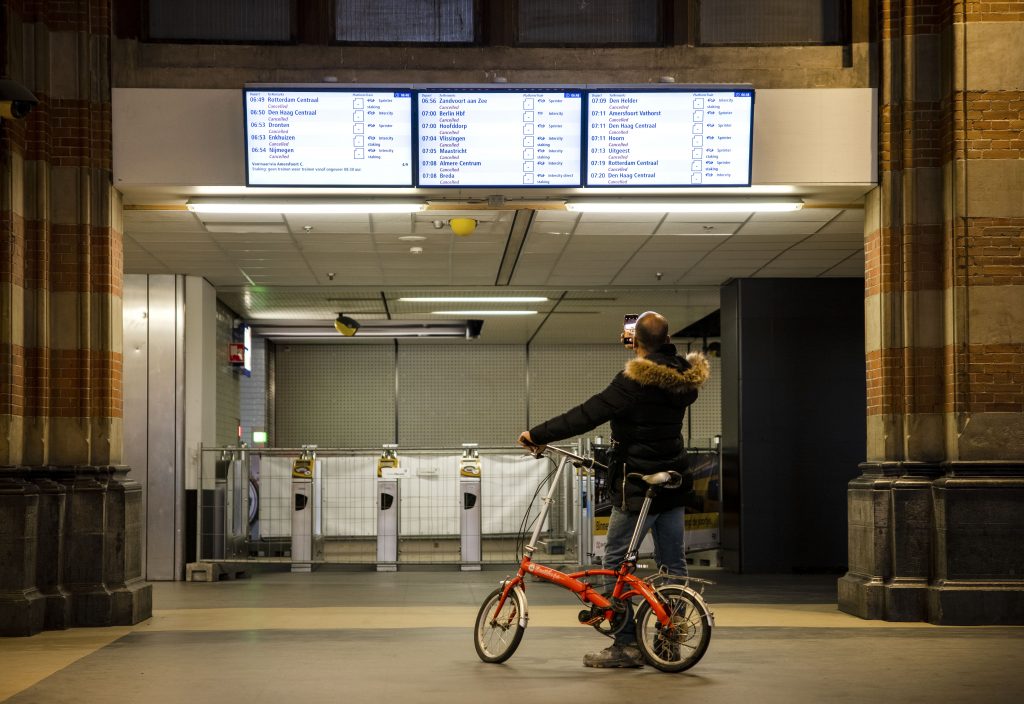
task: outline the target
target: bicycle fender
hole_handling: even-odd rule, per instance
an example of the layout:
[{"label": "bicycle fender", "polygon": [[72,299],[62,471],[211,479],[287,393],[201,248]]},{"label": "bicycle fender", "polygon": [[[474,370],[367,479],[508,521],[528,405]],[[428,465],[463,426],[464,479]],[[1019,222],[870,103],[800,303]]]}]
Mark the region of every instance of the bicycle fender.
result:
[{"label": "bicycle fender", "polygon": [[709,628],[713,628],[715,624],[714,621],[714,614],[707,602],[703,598],[701,594],[688,586],[684,586],[684,590],[698,602],[703,608],[707,616],[707,624]]},{"label": "bicycle fender", "polygon": [[[522,612],[519,619],[519,625],[524,628],[526,627],[529,619],[528,612],[528,601],[525,591],[521,585],[517,584],[512,587],[513,591],[517,593],[523,606]],[[501,585],[507,584],[507,581],[503,581]]]}]

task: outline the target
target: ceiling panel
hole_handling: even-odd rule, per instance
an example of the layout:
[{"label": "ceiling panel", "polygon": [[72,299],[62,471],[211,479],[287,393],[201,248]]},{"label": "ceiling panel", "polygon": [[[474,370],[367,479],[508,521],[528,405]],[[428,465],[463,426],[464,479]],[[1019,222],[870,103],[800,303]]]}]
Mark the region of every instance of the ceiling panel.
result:
[{"label": "ceiling panel", "polygon": [[125,229],[137,233],[197,232],[205,232],[203,225],[191,212],[173,212],[125,211],[123,220]]},{"label": "ceiling panel", "polygon": [[859,220],[835,220],[825,225],[820,231],[822,234],[856,234],[863,237],[864,233],[864,226],[863,217]]},{"label": "ceiling panel", "polygon": [[809,236],[802,234],[782,234],[770,235],[764,234],[758,235],[746,234],[742,232],[729,238],[720,246],[725,249],[736,249],[749,248],[757,250],[766,248],[791,246],[804,240]]},{"label": "ceiling panel", "polygon": [[570,238],[564,235],[539,234],[532,231],[527,237],[524,243],[522,254],[557,254],[561,252],[568,243]]},{"label": "ceiling panel", "polygon": [[163,231],[165,232],[150,231],[137,232],[133,230],[125,237],[133,239],[142,245],[147,246],[151,244],[164,244],[168,246],[176,246],[185,243],[207,243],[212,242],[209,233],[203,232]]},{"label": "ceiling panel", "polygon": [[575,224],[580,217],[580,214],[575,212],[551,210],[539,210],[534,213],[533,220],[534,223],[557,223],[560,225]]},{"label": "ceiling panel", "polygon": [[742,226],[742,222],[727,223],[707,221],[697,222],[666,222],[661,224],[656,232],[658,236],[684,235],[689,236],[722,236],[734,234]]},{"label": "ceiling panel", "polygon": [[749,219],[753,212],[712,212],[692,213],[680,212],[678,213],[667,213],[664,219],[664,223],[685,222],[736,222],[741,223]]},{"label": "ceiling panel", "polygon": [[643,268],[631,268],[624,270],[614,278],[613,283],[618,286],[668,286],[675,285],[680,277],[685,273],[685,268],[671,267],[664,267],[659,269]]},{"label": "ceiling panel", "polygon": [[204,223],[230,223],[234,224],[251,223],[258,223],[262,224],[273,223],[284,224],[284,215],[273,213],[213,213],[205,212],[194,216]]},{"label": "ceiling panel", "polygon": [[855,240],[821,239],[817,236],[800,242],[793,246],[794,250],[812,249],[810,250],[853,250],[861,248],[862,244],[859,239]]},{"label": "ceiling panel", "polygon": [[750,275],[755,278],[815,278],[823,274],[827,267],[817,266],[798,267],[792,266],[779,266],[775,267],[765,267]]},{"label": "ceiling panel", "polygon": [[288,228],[282,224],[222,224],[206,223],[206,231],[212,233],[242,233],[251,235],[255,233],[262,234],[285,234],[289,232]]},{"label": "ceiling panel", "polygon": [[574,231],[573,236],[596,236],[600,235],[619,236],[625,235],[630,236],[648,236],[653,233],[657,225],[657,221],[647,222],[580,222]]},{"label": "ceiling panel", "polygon": [[292,233],[299,234],[308,230],[304,228],[311,228],[308,232],[327,233],[371,232],[370,216],[367,212],[359,214],[339,214],[327,216],[317,215],[287,214],[284,218]]},{"label": "ceiling panel", "polygon": [[731,265],[735,265],[739,266],[743,265],[762,264],[766,263],[778,255],[773,252],[755,252],[735,251],[737,252],[717,253],[710,254],[700,261],[700,265],[705,267],[710,266],[718,266],[727,267]]},{"label": "ceiling panel", "polygon": [[713,272],[704,272],[695,270],[688,273],[676,282],[678,284],[700,286],[705,286],[718,290],[718,287],[734,277],[724,274]]},{"label": "ceiling panel", "polygon": [[210,245],[228,254],[236,256],[244,256],[246,252],[254,251],[275,252],[282,254],[290,253],[297,256],[302,254],[293,242],[283,241],[252,241],[238,240],[230,241],[210,240]]},{"label": "ceiling panel", "polygon": [[842,211],[835,219],[835,221],[848,221],[852,222],[863,223],[864,219],[864,211],[863,207],[851,207]]},{"label": "ceiling panel", "polygon": [[[483,342],[534,342],[601,342],[616,338],[623,313],[654,309],[671,312],[670,321],[682,327],[717,308],[719,285],[732,278],[747,276],[859,276],[863,274],[863,209],[807,208],[794,214],[702,213],[581,214],[555,210],[536,210],[522,241],[512,235],[515,210],[434,210],[411,214],[355,214],[256,218],[232,215],[205,219],[217,228],[231,228],[232,232],[207,232],[195,214],[179,210],[126,210],[124,219],[126,273],[184,273],[204,276],[218,288],[218,295],[245,318],[329,321],[343,308],[365,316],[385,315],[379,293],[475,291],[496,295],[540,288],[553,298],[540,313],[527,319],[487,319]],[[472,236],[457,238],[446,223],[453,216],[472,217],[480,223]],[[495,286],[503,260],[511,277],[511,286]],[[257,232],[267,223],[290,227],[290,233]],[[352,296],[368,298],[367,302],[327,300]],[[398,238],[414,234],[425,239],[408,241]],[[420,255],[409,253],[413,246],[424,248]],[[260,287],[251,287],[242,270]],[[843,202],[839,196],[820,202]]]},{"label": "ceiling panel", "polygon": [[566,249],[566,254],[583,252],[604,253],[632,253],[641,247],[646,241],[645,236],[632,236],[610,235],[598,237],[589,237],[577,235],[573,235],[569,239]]},{"label": "ceiling panel", "polygon": [[739,229],[738,234],[746,236],[759,235],[796,235],[800,234],[807,235],[811,234],[822,228],[822,223],[814,221],[802,222],[751,221],[746,223]]},{"label": "ceiling panel", "polygon": [[517,286],[542,285],[546,284],[557,262],[556,257],[544,254],[524,254],[519,257],[510,282]]},{"label": "ceiling panel", "polygon": [[711,235],[661,236],[656,235],[646,241],[641,250],[643,252],[677,252],[708,251],[726,242],[727,238],[723,236]]},{"label": "ceiling panel", "polygon": [[609,224],[617,223],[621,224],[634,223],[644,223],[652,225],[661,221],[665,216],[665,212],[635,213],[631,213],[623,212],[619,213],[611,212],[604,213],[590,212],[580,214],[580,225]]},{"label": "ceiling panel", "polygon": [[850,255],[853,250],[822,250],[810,248],[800,249],[795,247],[785,251],[779,255],[779,260],[803,260],[807,261],[820,260],[837,260]]},{"label": "ceiling panel", "polygon": [[840,209],[830,208],[806,207],[795,211],[773,212],[763,212],[753,213],[750,219],[753,222],[827,222],[837,217],[843,211]]}]

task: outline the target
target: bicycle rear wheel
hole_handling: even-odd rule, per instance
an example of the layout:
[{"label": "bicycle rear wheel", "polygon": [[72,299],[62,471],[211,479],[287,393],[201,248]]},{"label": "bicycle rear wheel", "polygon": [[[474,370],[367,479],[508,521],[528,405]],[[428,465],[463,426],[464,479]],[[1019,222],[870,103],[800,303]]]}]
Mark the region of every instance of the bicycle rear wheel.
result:
[{"label": "bicycle rear wheel", "polygon": [[519,645],[525,630],[525,605],[519,589],[511,589],[499,612],[497,608],[504,588],[499,587],[486,597],[477,615],[474,632],[474,643],[476,651],[482,661],[490,663],[501,663],[511,657]]},{"label": "bicycle rear wheel", "polygon": [[680,585],[662,585],[656,592],[669,614],[672,628],[663,627],[650,604],[645,601],[638,607],[636,619],[637,644],[649,663],[657,669],[667,672],[681,672],[695,665],[704,655],[709,645],[711,634],[711,620],[704,606]]}]

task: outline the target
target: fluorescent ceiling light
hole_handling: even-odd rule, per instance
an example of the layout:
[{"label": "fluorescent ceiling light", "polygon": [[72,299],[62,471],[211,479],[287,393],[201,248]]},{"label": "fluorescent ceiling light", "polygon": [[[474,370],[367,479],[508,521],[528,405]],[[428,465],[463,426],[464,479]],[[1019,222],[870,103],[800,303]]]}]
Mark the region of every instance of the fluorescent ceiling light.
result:
[{"label": "fluorescent ceiling light", "polygon": [[313,325],[276,325],[254,326],[253,332],[273,340],[323,340],[337,342],[370,338],[429,338],[440,337],[472,339],[479,336],[482,325],[481,320],[367,320],[359,322],[359,327],[355,334],[350,336],[341,335],[335,329],[332,323]]},{"label": "fluorescent ceiling light", "polygon": [[691,213],[740,212],[783,212],[799,210],[803,207],[802,201],[795,200],[780,201],[776,200],[682,201],[665,201],[661,202],[624,200],[622,201],[583,201],[567,203],[567,209],[576,212],[613,213],[687,212]]},{"label": "fluorescent ceiling light", "polygon": [[520,296],[512,296],[490,297],[483,296],[477,297],[462,297],[455,296],[451,297],[399,297],[399,301],[407,302],[430,303],[443,303],[447,302],[456,303],[526,303],[545,302],[550,300],[546,297]]},{"label": "fluorescent ceiling light", "polygon": [[207,231],[213,233],[229,233],[250,234],[273,233],[289,233],[288,227],[284,224],[264,224],[260,223],[242,224],[227,224],[208,222],[205,225]]},{"label": "fluorescent ceiling light", "polygon": [[538,311],[530,310],[466,310],[450,311],[432,311],[433,315],[473,316],[508,316],[535,315]]},{"label": "fluorescent ceiling light", "polygon": [[358,213],[410,213],[422,211],[427,207],[424,203],[375,201],[355,202],[296,201],[242,200],[193,200],[186,204],[190,211],[199,213],[246,214],[333,214]]}]

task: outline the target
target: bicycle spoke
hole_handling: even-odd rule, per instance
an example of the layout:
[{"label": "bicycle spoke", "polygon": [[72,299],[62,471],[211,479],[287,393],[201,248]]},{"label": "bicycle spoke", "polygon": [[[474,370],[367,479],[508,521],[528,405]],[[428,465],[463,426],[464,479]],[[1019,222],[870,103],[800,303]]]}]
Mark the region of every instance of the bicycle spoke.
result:
[{"label": "bicycle spoke", "polygon": [[690,668],[704,656],[710,636],[710,623],[705,620],[703,611],[681,587],[667,585],[658,590],[662,605],[668,618],[663,624],[649,604],[642,604],[638,612],[638,643],[651,664],[664,671],[677,672]]},{"label": "bicycle spoke", "polygon": [[520,624],[522,609],[518,595],[510,593],[499,607],[502,597],[501,589],[497,589],[488,597],[478,614],[474,641],[479,656],[486,662],[503,662],[515,651],[519,644],[525,626]]}]

